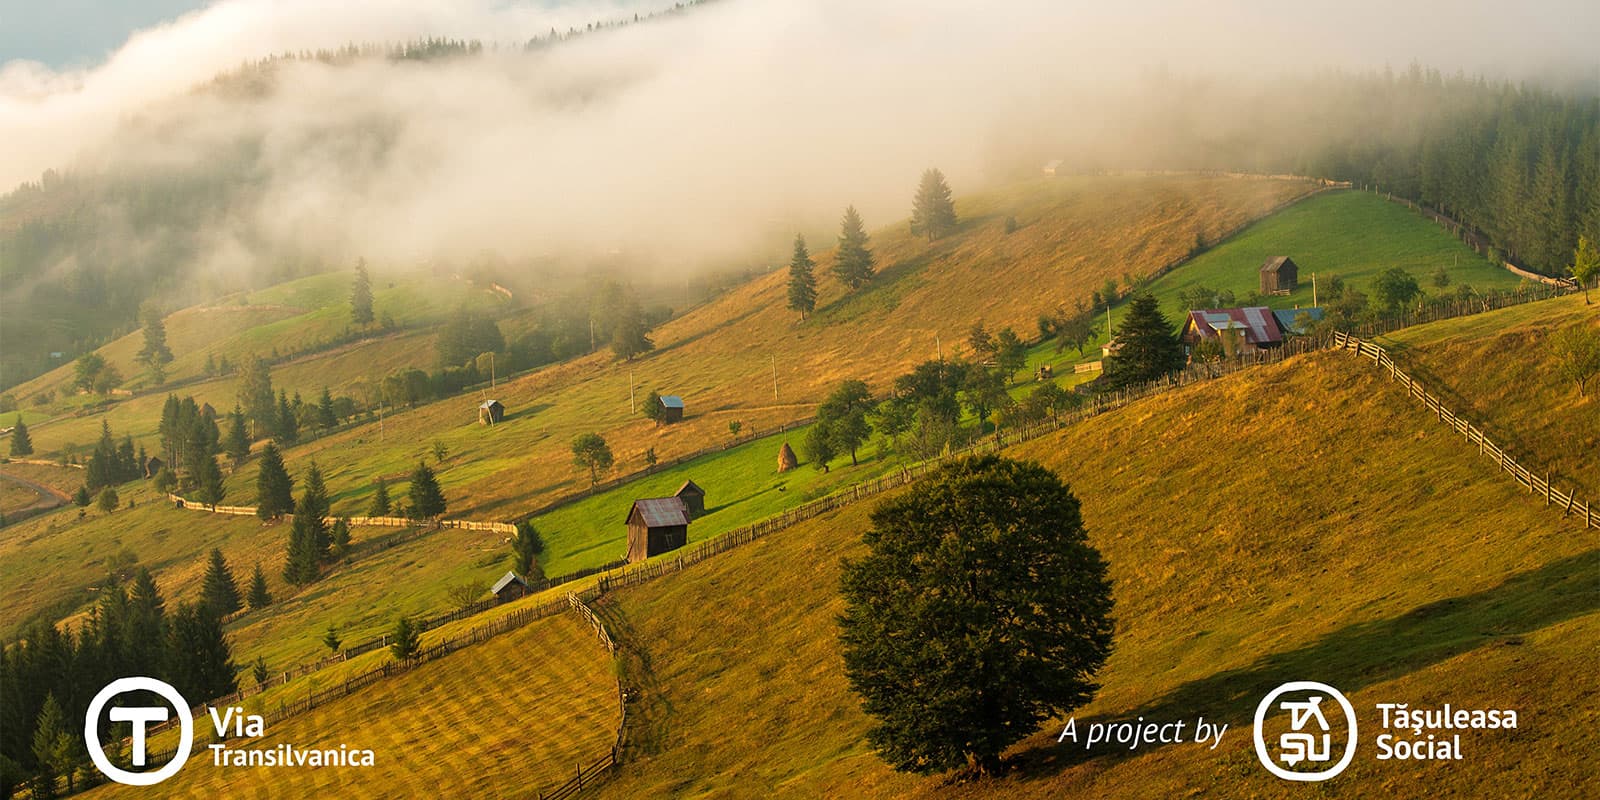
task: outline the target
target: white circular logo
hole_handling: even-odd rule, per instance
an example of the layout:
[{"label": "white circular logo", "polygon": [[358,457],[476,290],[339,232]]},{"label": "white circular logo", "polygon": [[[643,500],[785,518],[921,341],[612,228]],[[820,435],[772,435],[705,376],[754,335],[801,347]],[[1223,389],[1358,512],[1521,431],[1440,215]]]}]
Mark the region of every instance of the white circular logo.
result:
[{"label": "white circular logo", "polygon": [[[110,779],[118,783],[140,786],[154,785],[174,775],[184,764],[190,753],[193,740],[193,719],[188,704],[175,688],[162,681],[146,677],[129,677],[115,680],[100,691],[89,704],[84,730],[86,747],[95,766]],[[180,739],[178,748],[172,760],[159,769],[147,772],[133,772],[121,769],[112,764],[105,754],[98,735],[99,713],[113,697],[135,691],[146,691],[158,694],[176,709],[180,725]],[[133,766],[144,766],[146,759],[146,728],[147,724],[165,721],[170,716],[166,707],[133,706],[112,708],[108,716],[114,722],[128,722],[132,724],[131,753]]]},{"label": "white circular logo", "polygon": [[[1291,781],[1323,781],[1338,775],[1352,762],[1357,747],[1357,721],[1353,707],[1344,695],[1332,686],[1312,681],[1296,681],[1281,685],[1270,693],[1259,703],[1254,716],[1254,746],[1259,761],[1276,776]],[[1304,763],[1317,763],[1331,760],[1331,727],[1322,709],[1322,701],[1330,696],[1337,701],[1348,723],[1348,738],[1341,758],[1332,766],[1320,771],[1296,771],[1278,765],[1276,761],[1281,759],[1289,768]],[[1280,736],[1276,753],[1270,752],[1264,737],[1263,723],[1275,700],[1290,691],[1311,693],[1303,700],[1282,702],[1281,710],[1289,712],[1292,731]]]}]

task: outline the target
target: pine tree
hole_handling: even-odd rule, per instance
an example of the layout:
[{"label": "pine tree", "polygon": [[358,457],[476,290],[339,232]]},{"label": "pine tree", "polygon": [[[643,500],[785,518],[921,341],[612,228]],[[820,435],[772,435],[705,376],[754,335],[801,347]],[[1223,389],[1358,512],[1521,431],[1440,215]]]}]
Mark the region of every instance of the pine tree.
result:
[{"label": "pine tree", "polygon": [[910,225],[913,235],[925,235],[930,243],[955,230],[958,221],[953,203],[951,191],[942,173],[936,167],[923,173],[915,198]]},{"label": "pine tree", "polygon": [[242,464],[249,456],[251,444],[246,429],[246,421],[242,409],[237,404],[230,416],[230,424],[224,445],[226,453],[236,466]]},{"label": "pine tree", "polygon": [[356,274],[352,288],[351,299],[351,306],[352,320],[356,325],[365,326],[371,324],[374,319],[372,290],[369,276],[364,258],[358,260],[355,270]]},{"label": "pine tree", "polygon": [[169,635],[169,652],[172,656],[171,662],[172,684],[185,697],[217,697],[238,691],[235,676],[236,669],[231,659],[231,652],[222,629],[221,617],[204,604],[193,606],[184,604],[172,616]]},{"label": "pine tree", "polygon": [[419,462],[417,469],[411,475],[408,496],[413,514],[419,519],[435,519],[444,514],[446,510],[446,501],[433,471],[423,462]]},{"label": "pine tree", "polygon": [[369,515],[376,517],[386,517],[392,512],[391,501],[387,487],[387,483],[384,477],[380,476],[377,480],[372,501],[369,510]]},{"label": "pine tree", "polygon": [[285,391],[280,389],[278,396],[275,426],[273,430],[275,438],[287,444],[294,444],[298,439],[298,419]]},{"label": "pine tree", "polygon": [[874,274],[874,257],[868,246],[868,238],[862,219],[852,204],[847,207],[843,216],[834,265],[834,272],[839,279],[853,290],[869,283]]},{"label": "pine tree", "polygon": [[335,411],[334,402],[328,387],[324,386],[318,400],[317,413],[317,423],[320,428],[325,431],[336,427],[338,423],[338,418]]},{"label": "pine tree", "polygon": [[537,567],[537,556],[545,548],[538,530],[529,522],[524,521],[516,524],[517,532],[512,538],[511,566],[513,571],[527,579]]},{"label": "pine tree", "polygon": [[215,614],[221,618],[240,609],[241,601],[236,582],[220,550],[214,548],[210,554],[208,566],[203,579],[202,596],[202,603]]},{"label": "pine tree", "polygon": [[258,561],[254,567],[249,591],[247,597],[248,606],[252,609],[259,609],[271,604],[272,598],[268,590],[265,577]]},{"label": "pine tree", "polygon": [[262,449],[257,482],[257,516],[264,520],[273,519],[291,511],[293,507],[293,479],[288,475],[281,456],[274,442],[269,441]]},{"label": "pine tree", "polygon": [[350,543],[350,531],[347,519],[343,517],[338,517],[333,524],[330,536],[331,542],[330,560],[336,561],[344,558],[348,551]]},{"label": "pine tree", "polygon": [[148,369],[153,383],[159,386],[164,383],[166,365],[173,361],[173,355],[167,344],[167,338],[162,315],[154,306],[148,306],[143,310],[144,336],[144,344],[137,356],[137,361]]},{"label": "pine tree", "polygon": [[207,456],[201,460],[198,474],[194,477],[198,488],[197,498],[203,503],[209,506],[214,507],[222,501],[226,494],[223,476],[215,456]]},{"label": "pine tree", "polygon": [[1183,367],[1186,355],[1171,323],[1164,317],[1154,296],[1146,293],[1135,296],[1129,305],[1127,314],[1117,328],[1115,339],[1118,350],[1104,359],[1104,373],[1100,381],[1107,390],[1114,390],[1162,378]]},{"label": "pine tree", "polygon": [[36,785],[44,792],[40,796],[49,797],[54,796],[57,778],[65,774],[69,780],[69,792],[73,769],[75,741],[67,731],[64,713],[53,692],[48,694],[35,726],[30,749],[39,766],[39,781]]},{"label": "pine tree", "polygon": [[306,474],[303,490],[312,503],[312,507],[319,518],[326,519],[331,512],[331,506],[323,475],[317,462],[313,459]]},{"label": "pine tree", "polygon": [[[815,310],[817,295],[817,284],[814,272],[815,264],[809,255],[803,235],[797,234],[794,243],[794,249],[789,268],[790,272],[788,288],[788,309],[800,312],[803,320]],[[648,406],[645,412],[650,413]]]},{"label": "pine tree", "polygon": [[420,637],[416,627],[408,617],[401,616],[397,621],[391,635],[393,641],[390,647],[391,652],[397,660],[404,661],[416,656],[420,648]]},{"label": "pine tree", "polygon": [[18,414],[12,433],[10,445],[10,456],[17,457],[32,455],[34,451],[29,432],[20,414]]},{"label": "pine tree", "polygon": [[283,577],[289,583],[299,586],[308,584],[318,579],[320,561],[317,544],[326,534],[323,528],[323,522],[309,503],[307,497],[303,495],[296,509],[289,533],[289,540]]},{"label": "pine tree", "polygon": [[325,632],[322,642],[333,653],[337,653],[342,642],[338,634],[337,627],[331,622]]},{"label": "pine tree", "polygon": [[264,689],[266,684],[270,677],[267,664],[264,657],[260,657],[252,664],[252,675],[258,687]]}]

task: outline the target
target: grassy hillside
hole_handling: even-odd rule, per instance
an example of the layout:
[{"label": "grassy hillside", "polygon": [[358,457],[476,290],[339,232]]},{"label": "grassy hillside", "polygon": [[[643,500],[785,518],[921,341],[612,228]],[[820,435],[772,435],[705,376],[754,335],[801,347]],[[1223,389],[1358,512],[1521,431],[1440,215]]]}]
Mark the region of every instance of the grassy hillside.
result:
[{"label": "grassy hillside", "polygon": [[857,505],[606,600],[606,612],[640,651],[637,759],[600,792],[605,797],[854,796],[858,797],[1281,796],[1304,793],[1262,771],[1250,750],[1248,725],[1257,699],[1292,678],[1327,681],[1349,693],[1366,731],[1377,729],[1375,702],[1518,709],[1526,721],[1516,734],[1464,736],[1465,763],[1380,765],[1368,738],[1349,773],[1319,789],[1333,797],[1481,795],[1579,796],[1596,790],[1571,785],[1574,776],[1592,781],[1585,757],[1598,743],[1586,709],[1593,703],[1589,643],[1600,630],[1599,554],[1593,538],[1526,497],[1364,365],[1346,354],[1324,353],[1152,399],[1016,450],[1063,473],[1080,498],[1091,540],[1109,560],[1118,604],[1116,649],[1100,677],[1104,688],[1079,719],[1221,719],[1231,728],[1216,753],[1185,747],[1085,757],[1057,743],[1051,724],[1015,749],[1016,772],[998,780],[956,785],[890,773],[871,753],[862,736],[869,724],[844,682],[836,641],[838,560],[859,550],[870,504]]},{"label": "grassy hillside", "polygon": [[[579,762],[588,763],[606,751],[613,741],[618,717],[611,659],[587,625],[571,613],[547,619],[376,684],[363,692],[269,726],[263,739],[233,741],[232,747],[269,748],[285,742],[303,748],[347,746],[374,750],[375,766],[354,773],[349,769],[293,769],[217,768],[210,763],[210,751],[201,749],[174,778],[160,785],[164,797],[310,796],[324,794],[353,798],[448,796],[522,796],[564,781]],[[87,797],[145,797],[148,793],[131,787],[109,786],[95,789]],[[210,726],[209,717],[196,724]]]},{"label": "grassy hillside", "polygon": [[[1435,223],[1405,207],[1372,194],[1355,191],[1332,191],[1310,198],[1258,222],[1152,283],[1148,288],[1160,301],[1163,313],[1177,325],[1185,314],[1178,295],[1199,286],[1234,292],[1241,304],[1249,293],[1259,289],[1259,268],[1267,258],[1288,254],[1299,267],[1299,287],[1289,295],[1270,297],[1270,307],[1288,309],[1329,302],[1327,279],[1336,274],[1348,285],[1369,293],[1376,275],[1395,266],[1407,270],[1425,291],[1438,292],[1431,281],[1434,269],[1443,266],[1452,283],[1442,291],[1453,293],[1463,284],[1480,291],[1514,289],[1522,280],[1484,258]],[[1103,313],[1101,328],[1090,352],[1080,359],[1074,350],[1066,353],[1068,363],[1098,360],[1106,336]],[[1120,322],[1124,306],[1112,311],[1112,329]],[[1314,297],[1312,273],[1317,274],[1322,291]],[[1053,355],[1053,348],[1036,350],[1036,356]]]},{"label": "grassy hillside", "polygon": [[1600,382],[1591,381],[1587,396],[1581,395],[1575,383],[1562,378],[1553,368],[1544,349],[1552,332],[1581,325],[1600,331],[1600,307],[1584,304],[1582,296],[1574,296],[1403,330],[1379,339],[1415,376],[1426,381],[1458,413],[1468,416],[1531,469],[1546,468],[1562,480],[1558,485],[1579,487],[1581,496],[1600,502],[1600,472],[1595,468],[1600,446]]},{"label": "grassy hillside", "polygon": [[[377,475],[399,474],[414,465],[437,439],[461,457],[443,483],[455,514],[507,516],[587,486],[587,475],[572,467],[568,443],[578,433],[603,430],[616,454],[620,472],[640,469],[648,448],[664,460],[724,439],[729,421],[741,421],[746,430],[769,428],[800,417],[839,381],[857,376],[880,388],[913,364],[935,356],[942,341],[947,351],[979,318],[1029,331],[1039,313],[1087,294],[1107,278],[1146,272],[1185,254],[1199,234],[1215,236],[1308,189],[1304,184],[1270,181],[1162,177],[1158,178],[1080,178],[1040,181],[961,198],[956,205],[965,222],[959,233],[931,245],[896,225],[873,234],[881,278],[869,289],[848,297],[829,272],[831,252],[819,253],[820,312],[804,323],[784,307],[786,271],[777,270],[653,330],[657,351],[632,363],[613,362],[608,352],[538,371],[495,389],[509,411],[508,423],[489,430],[476,425],[477,395],[439,402],[387,419],[383,431],[370,424],[295,450],[291,461],[327,448],[339,451],[338,473],[328,476],[334,488],[364,492]],[[629,409],[629,375],[641,400],[652,389],[687,398],[686,422],[660,429]],[[1004,234],[1004,218],[1015,215],[1022,227]],[[238,479],[249,486],[249,467]]]}]

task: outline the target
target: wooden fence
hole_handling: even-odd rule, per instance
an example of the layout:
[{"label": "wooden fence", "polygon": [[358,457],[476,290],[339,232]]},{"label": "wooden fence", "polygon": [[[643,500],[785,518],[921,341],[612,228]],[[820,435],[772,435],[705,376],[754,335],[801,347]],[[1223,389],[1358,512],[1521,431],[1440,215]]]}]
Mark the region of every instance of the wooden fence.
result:
[{"label": "wooden fence", "polygon": [[1600,507],[1577,498],[1576,491],[1564,492],[1556,488],[1549,473],[1538,474],[1519,463],[1488,437],[1480,428],[1451,411],[1437,396],[1428,391],[1423,383],[1412,377],[1399,367],[1382,346],[1342,333],[1336,333],[1332,342],[1335,348],[1354,352],[1373,361],[1389,373],[1390,378],[1404,386],[1409,396],[1419,402],[1442,423],[1450,427],[1478,448],[1479,454],[1494,461],[1499,468],[1532,493],[1543,497],[1545,505],[1559,506],[1563,515],[1575,514],[1582,518],[1586,527],[1600,529]]},{"label": "wooden fence", "polygon": [[[1485,233],[1454,219],[1438,209],[1423,205],[1403,197],[1397,197],[1391,193],[1381,193],[1374,187],[1373,192],[1393,202],[1403,205],[1425,216],[1448,230],[1475,251],[1489,258],[1492,250],[1498,252],[1497,248],[1493,247]],[[1499,258],[1500,266],[1521,278],[1552,287],[1577,288],[1576,279],[1549,276],[1534,272],[1514,263],[1509,253]]]},{"label": "wooden fence", "polygon": [[[537,800],[561,800],[575,796],[583,789],[599,783],[613,769],[621,765],[626,727],[626,695],[619,672],[616,687],[619,716],[615,737],[609,751],[587,765],[578,764],[575,776],[550,791],[538,791]],[[572,609],[588,622],[612,658],[616,658],[617,645],[601,619],[577,594],[568,593],[567,599]]]},{"label": "wooden fence", "polygon": [[[432,521],[390,516],[343,516],[349,526],[363,527],[413,528],[424,526],[430,531],[444,528],[493,532],[509,535],[515,534],[516,528],[514,524],[502,522],[489,522],[449,519]],[[179,495],[170,493],[166,496],[177,508],[197,510],[226,515],[245,516],[255,516],[258,508],[249,506],[209,505],[187,499]],[[292,523],[293,514],[284,514],[279,518]]]}]

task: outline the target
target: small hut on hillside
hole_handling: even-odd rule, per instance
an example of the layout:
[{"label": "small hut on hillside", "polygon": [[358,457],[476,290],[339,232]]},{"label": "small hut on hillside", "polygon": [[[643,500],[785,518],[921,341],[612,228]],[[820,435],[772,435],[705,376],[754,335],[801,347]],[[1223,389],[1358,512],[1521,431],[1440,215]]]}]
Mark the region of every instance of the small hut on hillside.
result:
[{"label": "small hut on hillside", "polygon": [[509,571],[496,582],[491,589],[491,593],[495,596],[497,603],[504,603],[524,597],[532,593],[532,589],[521,576],[516,575],[514,571]]},{"label": "small hut on hillside", "polygon": [[158,474],[165,465],[161,458],[154,456],[147,457],[143,465],[144,478],[152,478]]},{"label": "small hut on hillside", "polygon": [[498,400],[490,399],[484,401],[479,408],[479,424],[493,425],[503,421],[505,410],[504,405]]},{"label": "small hut on hillside", "polygon": [[635,499],[626,520],[628,531],[628,544],[627,561],[631,563],[642,561],[649,557],[680,548],[686,544],[689,519],[683,502],[676,497]]},{"label": "small hut on hillside", "polygon": [[1281,295],[1291,293],[1297,286],[1297,278],[1298,266],[1287,256],[1280,256],[1267,259],[1260,268],[1260,294],[1265,295]]},{"label": "small hut on hillside", "polygon": [[658,397],[663,413],[662,422],[668,424],[681,421],[684,415],[685,407],[683,399],[679,396],[673,395],[666,395]]},{"label": "small hut on hillside", "polygon": [[778,457],[778,461],[777,472],[783,473],[798,467],[798,461],[795,453],[786,441],[781,447]]},{"label": "small hut on hillside", "polygon": [[705,514],[705,490],[691,480],[687,480],[673,495],[683,502],[686,512],[691,520]]}]

